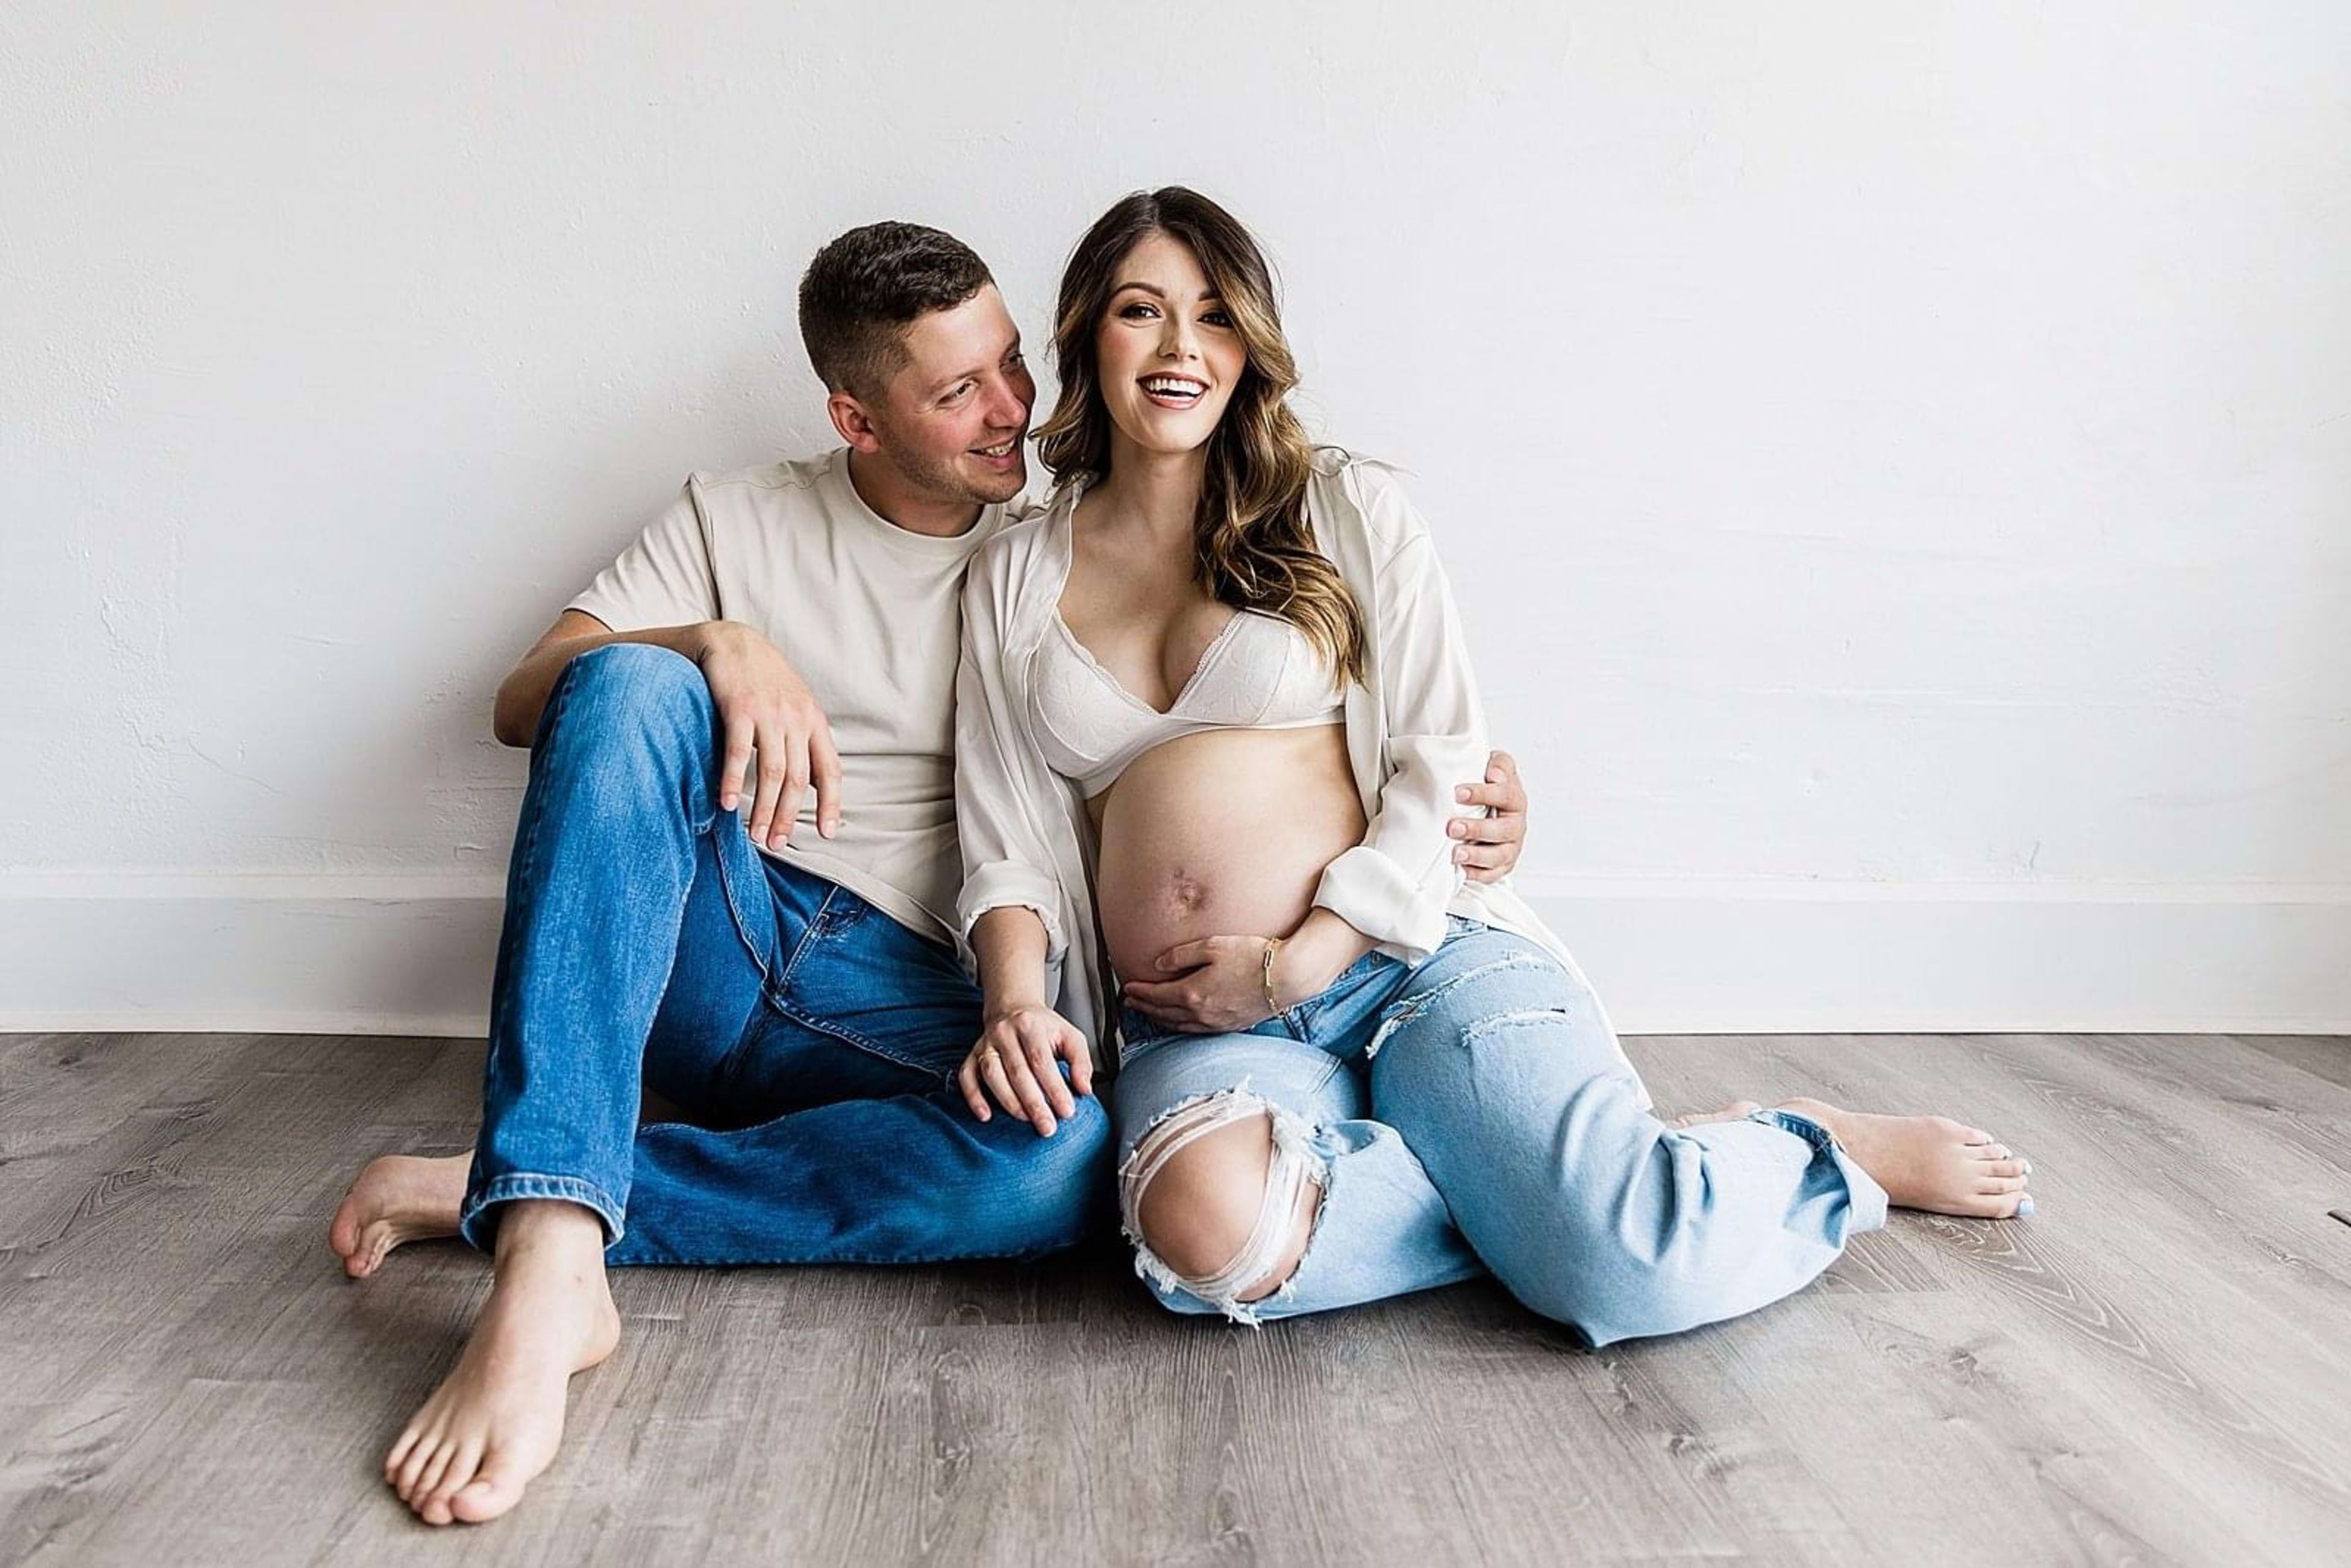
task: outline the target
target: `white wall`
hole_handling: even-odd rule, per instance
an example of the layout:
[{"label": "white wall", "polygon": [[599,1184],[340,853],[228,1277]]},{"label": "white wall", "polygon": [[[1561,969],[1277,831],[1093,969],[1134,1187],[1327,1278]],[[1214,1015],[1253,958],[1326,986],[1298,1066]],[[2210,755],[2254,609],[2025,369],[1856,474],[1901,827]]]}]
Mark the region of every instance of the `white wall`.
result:
[{"label": "white wall", "polygon": [[2217,5],[109,5],[16,0],[0,42],[0,1027],[478,1030],[523,757],[488,736],[490,695],[519,650],[682,478],[827,442],[789,300],[811,250],[852,223],[901,215],[952,228],[988,256],[1034,340],[1067,247],[1108,202],[1140,184],[1193,183],[1252,223],[1282,263],[1319,428],[1416,469],[1466,608],[1499,738],[1521,755],[1540,813],[1523,873],[1630,1030],[2351,1027],[2351,11],[2325,0]]}]

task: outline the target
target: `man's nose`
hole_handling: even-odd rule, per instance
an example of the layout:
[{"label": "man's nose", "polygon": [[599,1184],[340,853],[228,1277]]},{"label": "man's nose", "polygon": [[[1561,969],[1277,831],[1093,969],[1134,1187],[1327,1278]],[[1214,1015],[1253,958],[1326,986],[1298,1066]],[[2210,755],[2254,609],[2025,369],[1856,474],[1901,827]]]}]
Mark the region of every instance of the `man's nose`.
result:
[{"label": "man's nose", "polygon": [[1029,402],[1008,381],[998,380],[993,383],[994,394],[987,411],[990,426],[999,428],[1025,424],[1029,408]]}]

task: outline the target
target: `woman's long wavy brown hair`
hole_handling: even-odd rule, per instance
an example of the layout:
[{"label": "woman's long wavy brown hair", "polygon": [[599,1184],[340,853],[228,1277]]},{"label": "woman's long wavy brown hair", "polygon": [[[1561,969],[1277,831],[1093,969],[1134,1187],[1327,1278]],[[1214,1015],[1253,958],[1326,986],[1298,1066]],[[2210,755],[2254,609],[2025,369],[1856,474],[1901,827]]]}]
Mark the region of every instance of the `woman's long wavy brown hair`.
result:
[{"label": "woman's long wavy brown hair", "polygon": [[1343,579],[1316,547],[1305,504],[1314,450],[1285,399],[1298,382],[1294,360],[1281,328],[1272,270],[1250,234],[1217,203],[1183,186],[1131,193],[1106,212],[1077,244],[1061,282],[1052,350],[1061,388],[1057,406],[1037,434],[1040,459],[1060,484],[1106,477],[1111,459],[1112,422],[1100,391],[1095,340],[1109,309],[1119,265],[1136,244],[1158,232],[1187,246],[1228,314],[1246,350],[1245,369],[1209,441],[1196,525],[1196,576],[1219,601],[1279,616],[1298,627],[1332,669],[1357,682],[1364,680],[1364,624],[1359,606]]}]

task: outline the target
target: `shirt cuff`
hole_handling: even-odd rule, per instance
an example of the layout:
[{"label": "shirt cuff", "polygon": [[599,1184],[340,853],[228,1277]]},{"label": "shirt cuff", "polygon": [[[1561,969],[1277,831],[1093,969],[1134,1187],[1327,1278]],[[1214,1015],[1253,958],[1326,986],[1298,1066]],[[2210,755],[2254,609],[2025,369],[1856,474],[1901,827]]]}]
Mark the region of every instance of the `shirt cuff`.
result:
[{"label": "shirt cuff", "polygon": [[1314,905],[1327,908],[1380,945],[1381,950],[1409,962],[1420,962],[1435,953],[1447,936],[1447,900],[1449,895],[1415,883],[1391,857],[1364,844],[1345,851],[1327,866],[1315,894]]},{"label": "shirt cuff", "polygon": [[1067,950],[1067,942],[1060,914],[1060,891],[1057,882],[1029,867],[1010,862],[998,862],[978,867],[968,874],[958,900],[959,930],[967,947],[977,921],[990,910],[1002,907],[1027,907],[1035,913],[1042,924],[1048,939],[1047,964],[1059,963]]}]

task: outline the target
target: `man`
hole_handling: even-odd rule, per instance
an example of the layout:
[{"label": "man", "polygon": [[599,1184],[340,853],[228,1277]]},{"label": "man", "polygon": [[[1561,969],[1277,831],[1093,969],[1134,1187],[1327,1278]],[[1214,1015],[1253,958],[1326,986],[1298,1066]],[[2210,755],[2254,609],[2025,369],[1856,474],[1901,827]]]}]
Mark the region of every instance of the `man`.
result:
[{"label": "man", "polygon": [[[502,742],[532,747],[494,984],[483,1124],[472,1156],[377,1159],[354,1182],[329,1230],[349,1273],[364,1278],[403,1241],[455,1233],[494,1254],[495,1285],[459,1364],[389,1451],[385,1476],[428,1523],[484,1521],[508,1511],[557,1451],[569,1376],[610,1354],[620,1330],[604,1268],[627,1263],[901,1262],[1037,1254],[1073,1243],[1111,1191],[1109,1125],[1084,1063],[1066,1070],[1028,1122],[975,1119],[952,1077],[983,1025],[979,995],[959,963],[952,736],[963,569],[1026,484],[1023,443],[1036,392],[1014,326],[983,262],[946,234],[884,223],[852,231],[823,247],[800,285],[799,324],[843,448],[810,459],[689,480],[680,497],[566,610],[499,688],[494,723]],[[1516,860],[1525,803],[1509,759],[1497,753],[1487,779],[1467,787],[1462,858],[1473,875],[1498,879]],[[635,1125],[647,1082],[696,1124]]]}]

